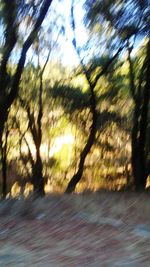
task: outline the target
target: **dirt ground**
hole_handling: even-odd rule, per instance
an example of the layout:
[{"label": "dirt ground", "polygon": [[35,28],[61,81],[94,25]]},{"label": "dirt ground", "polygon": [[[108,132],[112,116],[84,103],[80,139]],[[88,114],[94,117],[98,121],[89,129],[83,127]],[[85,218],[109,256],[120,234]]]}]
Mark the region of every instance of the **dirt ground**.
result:
[{"label": "dirt ground", "polygon": [[27,200],[7,200],[0,203],[0,267],[10,266],[13,267],[26,267],[30,266],[43,267],[83,267],[104,267],[108,266],[113,267],[150,267],[150,198],[149,193],[143,193],[139,194],[126,192],[101,192],[67,196],[65,195],[54,195],[48,196],[41,200],[33,200],[32,198]]}]

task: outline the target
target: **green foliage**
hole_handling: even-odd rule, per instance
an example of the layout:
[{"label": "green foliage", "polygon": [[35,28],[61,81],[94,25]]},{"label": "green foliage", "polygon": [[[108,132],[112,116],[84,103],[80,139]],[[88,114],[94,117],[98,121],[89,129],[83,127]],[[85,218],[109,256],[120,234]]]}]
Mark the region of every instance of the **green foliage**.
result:
[{"label": "green foliage", "polygon": [[130,37],[136,33],[142,34],[146,34],[146,32],[149,32],[150,10],[149,12],[149,0],[142,1],[136,0],[132,1],[130,0],[126,1],[120,0],[111,1],[113,0],[106,1],[98,0],[94,1],[86,0],[85,5],[85,7],[87,11],[87,16],[88,22],[90,22],[91,27],[97,23],[103,23],[103,21],[108,21],[110,24],[110,26],[115,27],[116,30],[122,35],[123,39],[129,38]]},{"label": "green foliage", "polygon": [[[123,47],[121,52],[118,57],[113,61],[98,81],[94,89],[96,97],[96,109],[98,117],[96,139],[94,144],[85,162],[84,178],[81,184],[90,186],[94,189],[94,182],[98,187],[103,181],[111,182],[121,178],[127,179],[125,171],[126,165],[129,173],[131,173],[130,159],[131,157],[131,137],[132,119],[134,103],[132,95],[130,91],[129,74],[130,67],[127,58],[127,45],[132,51],[131,56],[133,67],[134,79],[137,91],[138,93],[138,84],[143,64],[146,54],[146,46],[149,33],[149,15],[148,0],[129,0],[125,1],[121,0],[95,0],[97,1],[85,0],[85,8],[87,15],[84,25],[88,26],[89,42],[82,47],[81,51],[81,55],[85,53],[84,64],[91,82],[94,82],[121,45]],[[77,170],[80,154],[87,141],[89,135],[92,118],[90,107],[91,100],[89,90],[89,85],[84,74],[81,66],[77,66],[77,68],[72,70],[63,66],[60,61],[56,62],[57,56],[52,54],[52,59],[48,61],[43,77],[42,114],[42,137],[41,154],[43,165],[43,172],[46,177],[50,179],[52,184],[58,184],[62,187],[66,186],[68,181]],[[21,78],[19,95],[24,101],[24,106],[21,107],[19,101],[16,101],[11,110],[9,116],[8,124],[10,131],[8,139],[8,163],[16,161],[16,166],[17,172],[23,176],[31,175],[31,160],[29,156],[29,149],[35,161],[35,147],[29,127],[29,123],[26,109],[30,106],[30,111],[36,127],[37,126],[39,105],[40,72],[43,66],[43,61],[48,50],[57,51],[57,43],[55,47],[56,32],[54,40],[52,37],[52,31],[53,27],[47,31],[47,21],[36,39],[31,51],[33,58],[31,63],[28,57],[28,62],[25,67]],[[26,34],[26,25],[30,29],[38,15],[37,11],[39,6],[41,6],[41,1],[16,1],[16,7],[13,16],[17,16],[15,22],[19,26],[16,52],[18,52]],[[9,94],[16,66],[13,62],[17,59],[18,54],[16,54],[16,58],[11,60],[7,66],[5,94]],[[6,28],[9,10],[4,10],[4,5],[2,1],[0,3],[0,10],[2,27]],[[147,159],[150,163],[150,125],[148,120],[146,136],[146,145],[145,150]],[[143,97],[146,73],[142,72],[142,82],[140,96]],[[73,143],[63,143],[63,139],[70,134],[73,136]],[[138,51],[133,50],[143,37],[146,37]],[[59,43],[61,47],[63,41],[61,33]],[[5,47],[1,46],[1,54],[5,53]],[[59,20],[57,27],[62,27]],[[22,32],[21,29],[22,25],[25,25]],[[5,36],[3,34],[2,39],[2,44]],[[44,35],[49,31],[50,35]],[[12,126],[12,120],[16,121]],[[53,14],[53,18],[58,14]],[[5,141],[5,135],[2,141]]]},{"label": "green foliage", "polygon": [[51,97],[59,99],[62,102],[60,102],[65,110],[70,113],[75,111],[78,110],[78,111],[88,107],[89,105],[89,93],[85,92],[83,93],[81,89],[79,88],[75,88],[68,86],[60,86],[56,84],[51,90],[50,88],[50,93]]}]

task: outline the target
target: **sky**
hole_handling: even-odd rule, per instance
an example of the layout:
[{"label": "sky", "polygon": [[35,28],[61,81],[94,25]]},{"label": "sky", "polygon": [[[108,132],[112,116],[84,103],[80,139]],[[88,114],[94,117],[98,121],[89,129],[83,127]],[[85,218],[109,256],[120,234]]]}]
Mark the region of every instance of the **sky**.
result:
[{"label": "sky", "polygon": [[[72,44],[73,34],[73,32],[71,28],[70,18],[71,2],[70,0],[54,0],[52,6],[50,9],[48,14],[45,19],[43,23],[43,27],[48,27],[50,23],[50,21],[55,21],[55,17],[57,21],[58,20],[58,16],[60,16],[60,24],[62,23],[61,18],[62,15],[64,18],[65,35],[60,35],[58,39],[59,47],[57,51],[57,52],[52,55],[51,59],[57,62],[59,62],[60,61],[63,65],[71,68],[76,66],[79,64],[79,60],[75,50]],[[75,13],[76,33],[77,43],[78,47],[83,47],[87,42],[89,37],[88,34],[88,28],[87,30],[83,23],[84,15],[85,10],[84,12],[83,6],[84,0],[75,0],[75,8],[74,15]],[[16,50],[13,54],[13,59],[17,62],[20,56],[20,50]],[[31,60],[33,55],[33,50],[29,49],[27,56],[27,62]],[[57,38],[58,32],[57,33],[53,31],[52,32],[53,37],[54,35],[54,39]],[[53,15],[53,7],[56,11],[56,15]],[[45,56],[47,56],[48,52],[45,48]],[[43,61],[43,63],[45,62],[45,58],[40,57]],[[99,44],[99,49],[102,53],[102,46],[101,49]],[[51,39],[51,35],[48,35],[48,38]],[[86,53],[85,58],[88,58],[88,55]],[[27,37],[25,36],[24,40]],[[93,53],[93,51],[90,52]]]},{"label": "sky", "polygon": [[[60,51],[57,55],[56,58],[61,61],[63,65],[71,68],[76,66],[80,63],[76,52],[72,44],[73,36],[73,31],[71,27],[70,10],[71,12],[71,1],[69,0],[64,0],[62,1],[58,1],[58,4],[56,4],[56,9],[58,13],[59,14],[64,16],[65,18],[65,24],[64,22],[65,30],[65,35],[59,39],[61,45],[60,46]],[[83,22],[85,14],[85,11],[83,7],[84,0],[75,0],[74,11],[75,19],[76,31],[75,29],[76,36],[77,46],[82,48],[88,42],[89,38],[89,33]],[[83,53],[82,57],[88,58],[92,55],[95,55],[96,50],[98,47],[92,46],[92,42],[90,39],[90,49],[87,51],[85,51],[85,56]],[[104,40],[103,41],[101,36],[101,41],[99,40],[99,52],[97,53],[105,54],[105,47],[104,43],[105,39],[105,35],[103,36]],[[136,44],[135,48],[133,50],[133,55],[136,54],[136,53],[138,49],[141,44],[142,43],[138,41]]]},{"label": "sky", "polygon": [[[62,63],[66,66],[74,66],[79,64],[79,61],[75,50],[72,44],[73,32],[71,28],[70,18],[71,2],[72,1],[65,0],[64,1],[60,1],[57,6],[57,12],[63,15],[65,19],[65,25],[64,23],[65,29],[65,34],[61,39],[60,56]],[[83,2],[82,0],[80,1],[74,1],[76,2],[75,9],[75,15],[76,31],[77,45],[81,47],[87,42],[88,38],[87,30],[83,24],[84,12],[83,6]]]},{"label": "sky", "polygon": [[[50,7],[50,9],[42,25],[45,30],[45,32],[47,31],[50,25],[52,25],[53,30],[52,31],[52,39],[53,37],[56,41],[57,37],[58,39],[59,48],[56,53],[52,54],[52,60],[57,61],[61,61],[61,62],[64,66],[71,67],[78,66],[79,62],[76,52],[72,44],[73,32],[71,28],[70,18],[71,2],[70,0],[65,0],[61,1],[57,0],[59,1],[53,1],[52,7]],[[81,47],[87,43],[88,37],[87,31],[84,25],[83,24],[84,13],[83,4],[83,0],[80,1],[76,0],[75,11],[76,32],[77,44]],[[55,29],[52,24],[55,22],[61,27],[63,25],[65,29],[65,34],[58,37],[58,32],[53,29]],[[27,54],[27,61],[30,61],[33,57],[33,52],[32,48],[30,48]],[[53,12],[53,9],[56,10],[56,14],[52,16]],[[51,39],[51,35],[49,33],[47,38]],[[19,54],[16,53],[16,58],[19,58]],[[45,56],[47,55],[47,51],[45,49]],[[64,19],[63,23],[62,21],[62,16]],[[45,60],[43,56],[43,58],[43,63]]]},{"label": "sky", "polygon": [[[64,49],[64,53],[63,60],[65,64],[70,66],[75,64],[75,65],[79,63],[79,61],[75,50],[72,44],[73,33],[71,28],[70,21],[70,13],[71,5],[68,6],[69,1],[66,0],[64,3],[65,3],[64,8],[64,13],[66,13],[66,48]],[[75,7],[75,13],[74,11],[75,17],[76,29],[76,33],[77,45],[81,47],[87,43],[88,37],[86,29],[83,24],[84,12],[82,5],[83,4],[82,1],[78,1],[78,2]]]}]

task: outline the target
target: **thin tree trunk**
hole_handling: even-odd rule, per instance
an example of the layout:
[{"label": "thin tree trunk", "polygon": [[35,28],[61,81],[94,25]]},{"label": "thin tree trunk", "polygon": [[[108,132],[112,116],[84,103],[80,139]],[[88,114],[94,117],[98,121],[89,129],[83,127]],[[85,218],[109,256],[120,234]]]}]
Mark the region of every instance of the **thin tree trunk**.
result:
[{"label": "thin tree trunk", "polygon": [[9,130],[6,126],[5,138],[3,142],[1,142],[0,146],[1,152],[1,156],[2,172],[2,198],[5,199],[7,194],[7,148],[8,140]]},{"label": "thin tree trunk", "polygon": [[2,198],[5,199],[7,194],[7,163],[6,158],[5,156],[2,160]]},{"label": "thin tree trunk", "polygon": [[86,144],[83,150],[80,155],[80,159],[77,172],[76,173],[72,178],[68,184],[67,188],[66,189],[65,193],[72,193],[74,191],[77,184],[80,180],[82,176],[83,173],[85,160],[87,156],[90,151],[92,146],[93,146],[95,139],[97,127],[97,119],[96,102],[96,98],[94,94],[93,95],[91,98],[92,105],[91,109],[92,115],[92,124],[90,128],[90,133]]}]

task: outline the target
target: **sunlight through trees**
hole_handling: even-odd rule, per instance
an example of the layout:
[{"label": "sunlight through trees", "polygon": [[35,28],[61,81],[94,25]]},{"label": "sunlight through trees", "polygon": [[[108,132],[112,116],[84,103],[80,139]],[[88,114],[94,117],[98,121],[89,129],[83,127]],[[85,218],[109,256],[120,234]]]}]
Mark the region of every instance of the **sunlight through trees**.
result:
[{"label": "sunlight through trees", "polygon": [[49,192],[64,192],[69,193],[87,190],[95,191],[102,187],[111,190],[145,190],[150,184],[150,78],[150,0],[119,1],[85,0],[60,1],[56,0],[28,1],[0,1],[0,123],[0,182],[1,196],[4,198],[9,195],[18,197],[23,196],[27,197],[31,192],[38,196],[43,196]]}]

